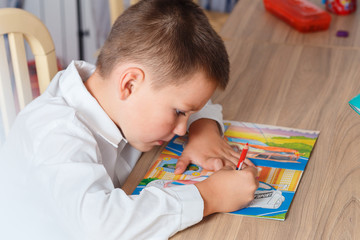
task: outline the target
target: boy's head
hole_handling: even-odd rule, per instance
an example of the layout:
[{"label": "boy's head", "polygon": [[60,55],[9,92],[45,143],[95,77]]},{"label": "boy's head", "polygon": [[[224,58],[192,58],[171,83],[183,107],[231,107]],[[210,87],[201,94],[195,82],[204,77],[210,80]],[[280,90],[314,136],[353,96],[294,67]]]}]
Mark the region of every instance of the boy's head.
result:
[{"label": "boy's head", "polygon": [[102,48],[97,63],[97,69],[101,76],[105,78],[110,75],[113,70],[117,65],[131,62],[141,64],[151,70],[155,77],[151,85],[156,88],[160,88],[167,85],[180,85],[187,82],[187,77],[199,72],[203,72],[206,77],[222,89],[226,87],[229,77],[229,65],[228,56],[222,40],[210,25],[202,10],[190,0],[143,0],[127,9],[116,21],[113,26],[110,35]]},{"label": "boy's head", "polygon": [[201,109],[210,98],[217,87],[226,88],[229,76],[229,65],[227,52],[221,39],[212,28],[201,9],[190,0],[144,0],[125,11],[115,22],[111,32],[100,53],[97,63],[97,71],[84,83],[116,125],[120,128],[127,141],[134,147],[141,151],[148,151],[153,147],[169,140],[175,135],[184,135],[190,115]]}]

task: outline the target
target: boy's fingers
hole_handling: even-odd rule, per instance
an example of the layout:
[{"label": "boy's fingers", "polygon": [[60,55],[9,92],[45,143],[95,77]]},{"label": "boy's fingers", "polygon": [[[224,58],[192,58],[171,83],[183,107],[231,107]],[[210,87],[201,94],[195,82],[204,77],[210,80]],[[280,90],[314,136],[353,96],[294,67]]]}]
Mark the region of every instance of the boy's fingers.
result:
[{"label": "boy's fingers", "polygon": [[184,158],[179,158],[175,168],[174,174],[182,174],[190,163],[190,159]]},{"label": "boy's fingers", "polygon": [[238,163],[239,157],[240,156],[236,156],[236,158],[234,155],[230,155],[228,156],[227,157],[227,161],[228,161],[236,165]]},{"label": "boy's fingers", "polygon": [[253,173],[255,175],[253,176],[258,176],[258,169],[254,166],[245,166],[243,169],[243,171],[249,171]]},{"label": "boy's fingers", "polygon": [[229,160],[225,161],[225,164],[223,165],[228,166],[232,169],[236,169],[236,164],[231,161],[227,161]]},{"label": "boy's fingers", "polygon": [[251,162],[251,159],[250,161],[247,157],[244,161],[245,164],[246,162],[246,165],[254,167],[256,166]]},{"label": "boy's fingers", "polygon": [[255,167],[250,166],[246,166],[242,171],[248,171],[253,173],[251,174],[253,174],[256,185],[256,189],[258,188],[259,184],[258,173],[258,169]]},{"label": "boy's fingers", "polygon": [[241,154],[240,153],[233,150],[229,153],[233,156],[231,157],[234,158],[237,160],[238,160]]},{"label": "boy's fingers", "polygon": [[202,165],[202,167],[208,170],[217,171],[221,169],[222,167],[223,169],[224,164],[222,160],[223,159],[217,158],[210,158],[206,160]]},{"label": "boy's fingers", "polygon": [[221,169],[226,170],[235,170],[235,168],[229,165],[226,165]]}]

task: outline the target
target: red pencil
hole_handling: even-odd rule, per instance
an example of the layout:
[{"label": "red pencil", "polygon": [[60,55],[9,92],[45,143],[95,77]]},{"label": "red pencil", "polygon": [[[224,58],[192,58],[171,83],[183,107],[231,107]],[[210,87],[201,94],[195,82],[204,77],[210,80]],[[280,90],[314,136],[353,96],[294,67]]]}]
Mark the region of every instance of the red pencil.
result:
[{"label": "red pencil", "polygon": [[236,170],[241,170],[242,165],[244,160],[245,160],[248,150],[248,143],[246,143],[246,144],[243,148],[238,162]]}]

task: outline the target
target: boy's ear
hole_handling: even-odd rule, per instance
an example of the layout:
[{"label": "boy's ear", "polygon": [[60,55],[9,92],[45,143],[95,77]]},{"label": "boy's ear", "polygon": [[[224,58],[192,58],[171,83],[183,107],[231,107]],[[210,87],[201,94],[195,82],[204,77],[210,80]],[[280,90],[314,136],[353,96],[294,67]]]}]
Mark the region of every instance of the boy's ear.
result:
[{"label": "boy's ear", "polygon": [[126,68],[122,75],[121,76],[119,80],[119,95],[121,100],[125,100],[127,98],[139,88],[143,82],[145,77],[145,75],[142,69],[136,67]]}]

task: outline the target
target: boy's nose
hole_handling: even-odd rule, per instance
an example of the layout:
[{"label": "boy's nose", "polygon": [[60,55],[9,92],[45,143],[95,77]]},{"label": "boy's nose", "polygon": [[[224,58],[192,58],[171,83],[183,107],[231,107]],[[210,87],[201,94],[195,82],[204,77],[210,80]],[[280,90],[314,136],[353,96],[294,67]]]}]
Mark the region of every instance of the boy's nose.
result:
[{"label": "boy's nose", "polygon": [[173,133],[177,135],[182,136],[186,134],[187,126],[187,118],[185,119],[179,120],[176,125],[173,131]]}]

